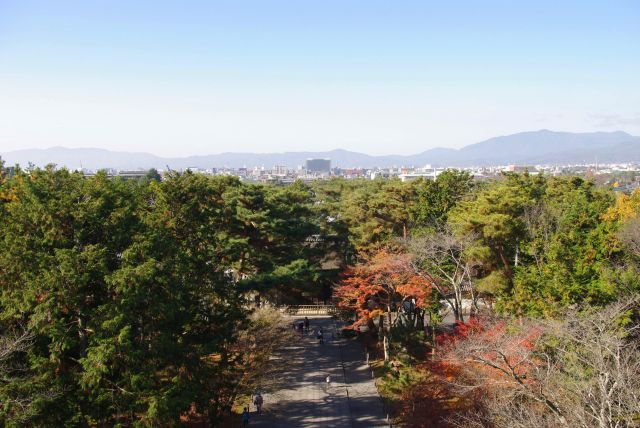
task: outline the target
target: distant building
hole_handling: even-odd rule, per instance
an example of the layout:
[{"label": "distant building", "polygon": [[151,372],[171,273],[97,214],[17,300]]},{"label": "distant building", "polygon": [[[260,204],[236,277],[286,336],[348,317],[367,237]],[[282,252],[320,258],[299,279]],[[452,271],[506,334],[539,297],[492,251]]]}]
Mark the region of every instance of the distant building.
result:
[{"label": "distant building", "polygon": [[341,170],[339,175],[340,175],[346,178],[357,178],[364,177],[366,172],[364,169],[360,168],[350,168],[348,169],[343,169]]},{"label": "distant building", "polygon": [[122,170],[118,172],[118,176],[124,179],[139,179],[147,176],[148,172],[148,170]]},{"label": "distant building", "polygon": [[287,167],[283,165],[275,165],[272,171],[274,175],[285,176],[287,175],[288,171]]},{"label": "distant building", "polygon": [[530,174],[538,174],[539,172],[537,168],[533,166],[524,166],[514,165],[510,165],[507,167],[507,171],[509,172],[522,173],[527,172]]},{"label": "distant building", "polygon": [[371,180],[382,179],[387,179],[392,177],[392,173],[390,171],[386,170],[376,170],[370,172],[370,178]]},{"label": "distant building", "polygon": [[329,173],[331,170],[331,159],[313,159],[311,158],[306,160],[305,164],[305,168],[308,173]]},{"label": "distant building", "polygon": [[4,170],[4,174],[6,174],[6,176],[10,178],[14,176],[15,174],[15,167],[13,166],[6,167],[5,165]]},{"label": "distant building", "polygon": [[402,182],[412,181],[416,179],[421,178],[429,180],[435,180],[440,171],[435,171],[431,172],[415,172],[404,174],[400,174],[399,177]]}]

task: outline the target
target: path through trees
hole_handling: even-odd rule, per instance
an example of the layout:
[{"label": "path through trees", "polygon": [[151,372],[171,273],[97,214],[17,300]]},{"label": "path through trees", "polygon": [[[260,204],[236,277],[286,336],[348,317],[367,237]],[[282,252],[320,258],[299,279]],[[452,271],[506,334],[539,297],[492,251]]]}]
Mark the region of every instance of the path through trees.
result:
[{"label": "path through trees", "polygon": [[[267,384],[278,385],[277,390],[268,390],[262,391],[264,398],[264,413],[260,415],[255,414],[255,405],[251,407],[251,426],[264,428],[281,427],[381,427],[388,426],[384,418],[382,405],[369,369],[364,360],[363,351],[359,343],[353,340],[338,338],[335,321],[329,317],[313,317],[310,321],[310,331],[300,336],[298,340],[277,352],[274,358],[285,360],[289,364],[279,364],[286,368],[275,376],[281,376],[280,382],[264,382]],[[320,327],[323,331],[325,340],[323,345],[319,344],[315,334]],[[289,317],[291,323],[302,320],[296,317]]]}]

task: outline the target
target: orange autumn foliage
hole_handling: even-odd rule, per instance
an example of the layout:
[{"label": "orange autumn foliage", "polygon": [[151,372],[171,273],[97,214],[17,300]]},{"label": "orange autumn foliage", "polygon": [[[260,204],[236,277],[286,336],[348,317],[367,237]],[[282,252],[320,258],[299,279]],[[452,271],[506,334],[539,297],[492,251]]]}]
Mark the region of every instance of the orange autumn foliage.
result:
[{"label": "orange autumn foliage", "polygon": [[381,250],[354,266],[348,267],[343,274],[343,278],[334,294],[340,299],[338,304],[341,308],[356,311],[357,320],[352,327],[369,323],[374,318],[385,315],[396,305],[401,305],[404,301],[415,299],[416,308],[424,306],[431,293],[431,284],[416,274],[410,264],[410,256],[406,254],[399,254]]},{"label": "orange autumn foliage", "polygon": [[517,384],[529,382],[528,373],[536,368],[539,362],[535,352],[536,343],[542,334],[541,328],[533,325],[529,326],[525,325],[516,328],[503,321],[493,322],[483,322],[473,317],[468,323],[457,323],[453,334],[442,334],[438,339],[442,356],[435,365],[456,366],[462,369],[462,372],[473,373],[474,377],[483,378],[483,384],[486,390],[497,385],[502,388]]}]

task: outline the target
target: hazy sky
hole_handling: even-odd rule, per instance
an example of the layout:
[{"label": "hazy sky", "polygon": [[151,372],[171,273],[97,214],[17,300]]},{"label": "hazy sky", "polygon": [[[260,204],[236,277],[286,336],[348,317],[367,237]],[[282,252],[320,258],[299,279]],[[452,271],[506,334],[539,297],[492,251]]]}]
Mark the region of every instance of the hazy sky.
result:
[{"label": "hazy sky", "polygon": [[435,146],[458,147],[498,135],[544,128],[570,131],[623,130],[640,136],[640,2],[636,0],[516,1],[289,0],[172,1],[110,0],[46,1],[0,0],[0,152],[24,148],[43,148],[57,145],[152,152],[161,155],[183,155],[241,151],[321,150],[343,148],[375,154],[416,153]]}]

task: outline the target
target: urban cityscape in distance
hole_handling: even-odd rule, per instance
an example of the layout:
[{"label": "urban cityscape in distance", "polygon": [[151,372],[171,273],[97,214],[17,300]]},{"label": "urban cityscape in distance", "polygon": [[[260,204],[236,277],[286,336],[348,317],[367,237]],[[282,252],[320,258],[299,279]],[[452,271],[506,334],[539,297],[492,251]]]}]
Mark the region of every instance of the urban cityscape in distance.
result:
[{"label": "urban cityscape in distance", "polygon": [[97,149],[68,149],[59,147],[42,150],[24,150],[0,154],[7,166],[18,165],[24,168],[31,164],[42,167],[52,164],[91,176],[102,170],[110,176],[131,179],[143,178],[152,170],[162,177],[170,171],[181,172],[189,171],[212,176],[233,176],[250,183],[288,184],[300,180],[307,182],[335,177],[347,179],[385,179],[396,178],[404,182],[420,178],[432,180],[448,169],[465,170],[476,180],[495,177],[505,172],[526,172],[530,174],[563,175],[587,175],[620,190],[632,190],[640,185],[640,138],[623,132],[572,133],[541,130],[493,138],[458,150],[441,148],[432,149],[412,156],[375,156],[343,150],[323,152],[249,153],[225,153],[217,155],[174,158],[163,158],[144,153],[117,152]]}]

